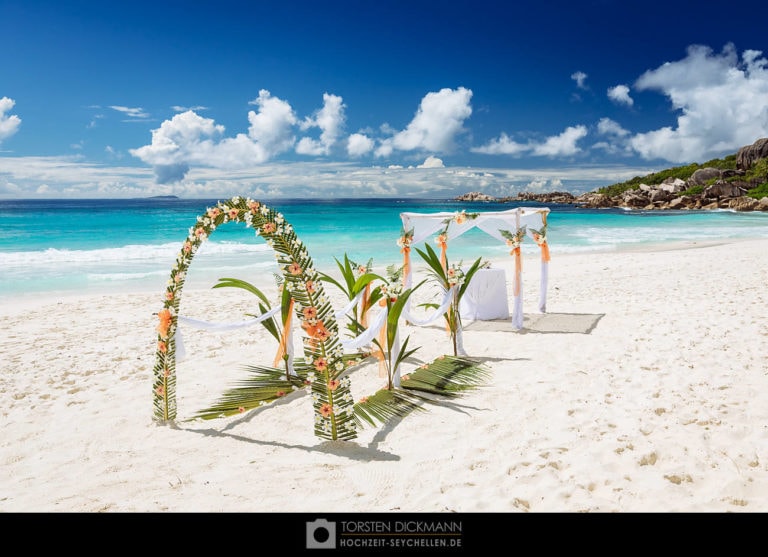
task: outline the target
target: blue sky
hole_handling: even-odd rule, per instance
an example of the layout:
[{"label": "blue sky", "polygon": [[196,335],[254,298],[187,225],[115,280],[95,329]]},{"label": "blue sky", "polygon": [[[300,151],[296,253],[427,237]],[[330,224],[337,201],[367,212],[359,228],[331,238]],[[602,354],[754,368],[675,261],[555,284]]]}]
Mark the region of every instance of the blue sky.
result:
[{"label": "blue sky", "polygon": [[250,0],[121,2],[0,0],[0,198],[81,198],[174,195],[191,198],[254,197],[449,197],[472,190],[503,197],[521,191],[586,191],[665,168],[728,155],[768,134],[768,66],[763,3],[589,0],[582,2],[397,1],[265,2]]}]

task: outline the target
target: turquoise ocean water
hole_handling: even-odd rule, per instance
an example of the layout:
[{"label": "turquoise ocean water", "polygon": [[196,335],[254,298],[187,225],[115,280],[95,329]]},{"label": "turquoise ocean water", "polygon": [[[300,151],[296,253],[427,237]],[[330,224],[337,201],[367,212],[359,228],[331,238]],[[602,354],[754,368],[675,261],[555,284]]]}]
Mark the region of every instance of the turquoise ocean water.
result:
[{"label": "turquoise ocean water", "polygon": [[[196,219],[218,200],[148,198],[112,200],[0,200],[0,299],[43,294],[77,294],[163,290],[178,251]],[[307,247],[318,271],[336,272],[334,258],[343,259],[345,254],[361,264],[372,258],[377,271],[392,263],[400,263],[400,255],[396,242],[401,230],[400,212],[480,211],[502,211],[519,207],[548,206],[551,211],[548,218],[548,239],[553,257],[561,253],[582,253],[685,241],[716,241],[724,239],[768,237],[768,214],[759,212],[627,211],[619,209],[590,210],[566,205],[526,203],[469,203],[444,199],[259,200],[281,212]],[[277,270],[273,253],[260,238],[242,224],[222,225],[200,249],[188,275],[186,288],[209,288],[222,276],[257,282]],[[450,261],[470,261],[478,257],[504,257],[508,251],[507,247],[476,228],[451,242],[449,252]],[[538,248],[530,241],[523,251],[535,252]]]}]

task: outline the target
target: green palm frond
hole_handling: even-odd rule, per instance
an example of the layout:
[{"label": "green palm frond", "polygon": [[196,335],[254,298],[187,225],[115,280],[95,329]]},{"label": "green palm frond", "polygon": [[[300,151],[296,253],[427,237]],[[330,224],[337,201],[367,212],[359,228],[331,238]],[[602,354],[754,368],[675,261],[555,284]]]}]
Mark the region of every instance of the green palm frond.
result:
[{"label": "green palm frond", "polygon": [[354,405],[354,418],[359,426],[363,426],[367,423],[375,427],[377,423],[384,424],[392,419],[404,417],[412,412],[424,410],[422,398],[406,391],[399,389],[381,389],[371,396],[359,402]]},{"label": "green palm frond", "polygon": [[510,232],[509,230],[499,229],[499,231],[503,238],[512,242],[516,242],[518,244],[522,242],[525,236],[527,229],[527,225],[523,225],[517,229],[515,233]]},{"label": "green palm frond", "polygon": [[338,288],[348,296],[349,296],[349,292],[340,282],[335,279],[330,275],[320,271],[317,271],[320,280],[328,283],[332,284]]},{"label": "green palm frond", "polygon": [[[384,424],[392,419],[404,417],[413,411],[426,411],[425,404],[439,404],[439,397],[453,398],[468,390],[480,387],[490,379],[490,370],[478,362],[463,357],[443,356],[403,377],[400,388],[392,389],[381,389],[371,396],[363,399],[354,405],[354,417],[359,426],[367,424],[375,426],[379,423]],[[437,400],[431,395],[438,395]]]},{"label": "green palm frond", "polygon": [[447,283],[447,279],[438,254],[435,251],[429,244],[425,244],[426,252],[423,251],[418,248],[414,248],[421,257],[428,265],[431,269],[430,273],[437,282],[441,284]]},{"label": "green palm frond", "polygon": [[[284,370],[263,366],[246,366],[246,370],[250,372],[252,376],[240,381],[238,385],[226,391],[214,405],[198,412],[193,418],[211,419],[239,414],[270,403],[306,386],[304,380],[306,373],[303,368],[301,372],[297,369],[298,377],[292,377],[287,381]],[[301,368],[305,366],[297,366]]]},{"label": "green palm frond", "polygon": [[[303,358],[296,358],[293,363],[297,376],[287,380],[285,370],[266,366],[245,366],[245,370],[250,372],[250,376],[242,381],[236,386],[226,391],[214,405],[198,412],[193,418],[211,419],[221,417],[235,415],[270,403],[289,394],[294,391],[307,386],[305,382],[308,372],[313,368],[307,364]],[[369,355],[357,353],[345,353],[342,357],[345,367],[349,370],[364,364]]]},{"label": "green palm frond", "polygon": [[[246,281],[234,278],[220,278],[218,283],[211,288],[235,287],[243,289],[257,296],[261,301],[259,305],[260,314],[264,314],[271,309],[270,303],[266,295],[258,288],[252,284]],[[279,322],[274,318],[262,321],[262,326],[280,343],[282,333]],[[282,310],[282,322],[284,323],[287,317],[290,299],[290,294],[287,289],[283,289],[281,297]],[[246,314],[250,316],[259,317],[252,314]]]},{"label": "green palm frond", "polygon": [[449,397],[455,397],[464,391],[477,388],[486,383],[490,378],[491,374],[488,368],[477,362],[467,358],[452,356],[445,356],[421,367],[404,377],[401,383],[402,389],[424,392]]},{"label": "green palm frond", "polygon": [[459,289],[458,296],[457,300],[461,300],[474,275],[483,265],[482,258],[477,258],[472,264],[469,269],[465,273],[464,280]]},{"label": "green palm frond", "polygon": [[268,306],[270,302],[261,290],[246,281],[234,278],[220,278],[218,283],[211,288],[235,287],[244,289],[254,294]]},{"label": "green palm frond", "polygon": [[409,350],[407,347],[410,340],[410,336],[408,336],[402,344],[400,348],[400,351],[396,359],[394,364],[395,368],[399,368],[400,364],[416,352],[420,347],[414,348]]}]

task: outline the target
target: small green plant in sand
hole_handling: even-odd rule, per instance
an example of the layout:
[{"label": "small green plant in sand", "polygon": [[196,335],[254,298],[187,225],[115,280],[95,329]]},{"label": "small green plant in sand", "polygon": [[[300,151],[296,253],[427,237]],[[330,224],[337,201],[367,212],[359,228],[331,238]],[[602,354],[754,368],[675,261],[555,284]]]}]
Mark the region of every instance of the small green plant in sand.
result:
[{"label": "small green plant in sand", "polygon": [[[460,261],[458,265],[446,263],[445,268],[437,253],[429,244],[425,244],[425,251],[415,247],[417,252],[427,264],[430,277],[433,283],[437,284],[442,292],[447,293],[452,290],[452,302],[444,315],[446,324],[449,332],[454,356],[458,356],[459,349],[457,336],[460,332],[461,320],[459,308],[461,300],[464,295],[469,284],[475,274],[483,265],[482,258],[476,259],[465,272]],[[425,307],[438,308],[438,304],[429,303],[421,305]]]}]

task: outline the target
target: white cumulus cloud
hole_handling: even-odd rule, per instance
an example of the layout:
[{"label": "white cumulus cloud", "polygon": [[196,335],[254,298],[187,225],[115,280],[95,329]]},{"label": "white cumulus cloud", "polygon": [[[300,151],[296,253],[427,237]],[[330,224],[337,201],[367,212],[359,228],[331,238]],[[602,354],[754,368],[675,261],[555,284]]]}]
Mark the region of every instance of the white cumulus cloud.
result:
[{"label": "white cumulus cloud", "polygon": [[463,131],[463,123],[472,113],[470,102],[472,95],[472,91],[462,87],[455,90],[444,88],[437,92],[430,92],[422,100],[415,116],[405,129],[395,134],[392,140],[392,147],[402,151],[425,150],[435,152],[449,152],[454,148],[455,137]]},{"label": "white cumulus cloud", "polygon": [[558,135],[549,137],[541,142],[529,141],[525,143],[516,142],[503,132],[498,139],[493,139],[483,146],[471,149],[473,152],[494,155],[511,155],[516,156],[527,154],[542,156],[570,156],[580,151],[577,142],[587,135],[587,128],[582,125],[568,127]]},{"label": "white cumulus cloud", "polygon": [[6,115],[15,105],[15,101],[7,97],[2,97],[0,100],[0,142],[14,135],[18,130],[21,124],[21,119],[15,115]]},{"label": "white cumulus cloud", "polygon": [[561,134],[547,138],[544,142],[535,146],[532,153],[536,155],[553,156],[567,156],[572,155],[580,151],[577,145],[578,140],[581,139],[587,135],[587,128],[581,124],[577,126],[571,126],[567,128]]},{"label": "white cumulus cloud", "polygon": [[250,103],[258,105],[259,112],[249,111],[248,118],[250,125],[248,132],[248,136],[262,147],[269,157],[285,152],[292,148],[295,141],[292,128],[297,124],[297,118],[289,103],[276,97],[272,97],[268,90],[260,90],[258,98]]},{"label": "white cumulus cloud", "polygon": [[[249,129],[246,134],[238,134],[233,137],[223,137],[224,128],[213,121],[202,117],[192,110],[187,110],[162,123],[160,127],[152,132],[152,143],[130,151],[132,155],[152,165],[158,183],[170,183],[184,179],[193,165],[225,169],[240,169],[263,163],[292,150],[297,154],[319,157],[332,155],[336,148],[345,149],[347,156],[358,158],[372,153],[375,157],[387,157],[397,151],[427,151],[435,153],[449,152],[454,149],[457,136],[465,131],[462,123],[473,113],[470,103],[472,92],[460,86],[456,90],[447,88],[424,95],[414,117],[404,130],[397,130],[385,123],[379,127],[380,139],[363,131],[345,137],[346,109],[342,97],[329,93],[323,94],[323,107],[301,121],[289,103],[272,95],[266,90],[261,90],[258,97],[249,103],[258,106],[258,110],[248,112]],[[297,137],[297,132],[309,132],[314,129],[320,129],[319,137]],[[111,107],[127,113],[129,109],[122,107]],[[139,109],[132,109],[135,116]]]},{"label": "white cumulus cloud", "polygon": [[674,109],[679,111],[676,127],[668,126],[650,132],[636,134],[630,140],[631,147],[645,159],[662,159],[676,163],[701,162],[752,143],[759,138],[768,136],[768,73],[762,51],[745,50],[740,59],[733,44],[727,44],[720,54],[714,54],[709,47],[693,45],[688,48],[686,57],[676,62],[668,62],[657,68],[646,72],[637,80],[634,87],[638,90],[656,90],[667,96]]},{"label": "white cumulus cloud", "polygon": [[374,141],[366,135],[361,133],[353,133],[347,139],[347,152],[350,157],[359,157],[367,154],[372,151],[375,145]]},{"label": "white cumulus cloud", "polygon": [[422,164],[417,166],[417,168],[444,168],[444,164],[441,159],[433,156],[428,156]]},{"label": "white cumulus cloud", "polygon": [[578,89],[586,89],[588,88],[585,83],[587,78],[587,74],[581,71],[575,71],[570,77],[576,82]]},{"label": "white cumulus cloud", "polygon": [[133,155],[152,165],[167,165],[203,159],[202,153],[209,153],[213,147],[213,137],[223,133],[225,127],[215,124],[213,120],[201,117],[192,111],[176,114],[171,120],[164,121],[159,128],[152,131],[152,140],[151,144],[130,151]]},{"label": "white cumulus cloud", "polygon": [[303,131],[315,127],[319,128],[321,132],[319,140],[305,137],[300,140],[296,148],[296,153],[319,156],[330,154],[331,150],[337,142],[343,131],[345,119],[343,99],[339,96],[326,93],[323,96],[324,105],[314,116],[306,118],[300,127]]},{"label": "white cumulus cloud", "polygon": [[630,97],[629,92],[629,87],[623,84],[612,87],[607,90],[607,97],[617,104],[621,104],[631,106],[634,104],[634,100]]},{"label": "white cumulus cloud", "polygon": [[472,149],[473,152],[484,154],[499,155],[520,155],[531,150],[531,145],[517,142],[510,138],[506,133],[502,132],[498,138],[490,140],[486,145]]},{"label": "white cumulus cloud", "polygon": [[617,122],[609,118],[601,118],[597,125],[597,130],[600,135],[610,135],[619,137],[623,137],[629,134],[629,131],[625,129]]},{"label": "white cumulus cloud", "polygon": [[620,154],[625,155],[631,155],[631,149],[628,147],[627,142],[630,132],[624,128],[618,123],[610,118],[604,117],[599,120],[597,126],[597,134],[606,139],[593,144],[591,149],[598,149],[602,150],[606,153],[614,155]]},{"label": "white cumulus cloud", "polygon": [[250,126],[247,134],[238,134],[233,137],[218,140],[224,134],[224,126],[218,125],[211,119],[201,117],[191,110],[176,115],[170,120],[164,121],[158,129],[153,130],[151,144],[130,151],[132,155],[153,166],[158,183],[168,183],[184,179],[191,165],[198,165],[218,168],[237,169],[264,162],[275,156],[292,148],[295,141],[292,128],[298,121],[290,105],[282,100],[271,96],[268,91],[262,90],[257,99],[250,103],[259,105],[259,111],[248,111]]}]

